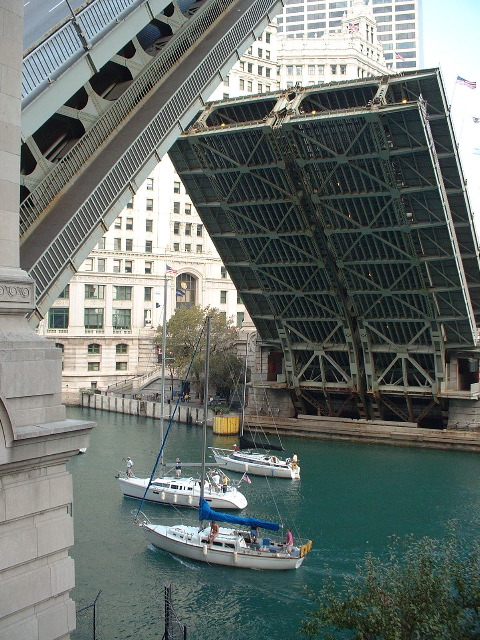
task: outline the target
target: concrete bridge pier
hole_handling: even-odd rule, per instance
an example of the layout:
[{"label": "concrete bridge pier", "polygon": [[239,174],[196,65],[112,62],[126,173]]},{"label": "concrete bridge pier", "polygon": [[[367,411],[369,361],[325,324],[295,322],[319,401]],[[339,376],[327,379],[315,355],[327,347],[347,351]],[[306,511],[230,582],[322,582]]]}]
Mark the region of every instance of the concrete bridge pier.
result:
[{"label": "concrete bridge pier", "polygon": [[67,552],[73,543],[72,484],[66,465],[71,456],[88,445],[88,434],[94,423],[67,420],[64,407],[61,403],[61,355],[52,342],[35,334],[28,325],[25,315],[34,309],[34,283],[19,266],[19,202],[22,47],[23,39],[23,2],[19,0],[0,0],[0,541],[0,640],[53,639],[68,638],[75,627],[75,606],[68,593],[74,584],[74,565]]}]

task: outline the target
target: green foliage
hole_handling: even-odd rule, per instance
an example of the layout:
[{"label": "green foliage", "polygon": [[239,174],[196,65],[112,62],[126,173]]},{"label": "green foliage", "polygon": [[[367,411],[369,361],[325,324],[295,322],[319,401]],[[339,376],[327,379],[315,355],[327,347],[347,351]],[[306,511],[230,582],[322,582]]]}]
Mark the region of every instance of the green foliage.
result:
[{"label": "green foliage", "polygon": [[[209,388],[211,392],[218,388],[232,390],[237,382],[241,373],[243,363],[236,355],[237,329],[226,321],[225,315],[216,309],[204,308],[193,306],[188,308],[184,307],[177,308],[174,314],[167,323],[167,356],[166,365],[179,376],[185,376],[204,324],[207,313],[211,318],[210,345],[210,365]],[[204,385],[205,353],[205,335],[203,335],[190,374],[190,379],[202,394]],[[155,342],[162,343],[162,327],[158,326]]]},{"label": "green foliage", "polygon": [[309,595],[317,606],[302,623],[301,632],[310,639],[319,637],[324,640],[471,640],[480,638],[480,544],[475,540],[468,546],[460,537],[454,526],[450,525],[449,534],[443,542],[425,537],[417,541],[411,537],[403,541],[393,537],[386,558],[379,558],[367,553],[363,566],[357,566],[358,576],[346,576],[340,590],[328,570],[328,576],[319,593]]}]

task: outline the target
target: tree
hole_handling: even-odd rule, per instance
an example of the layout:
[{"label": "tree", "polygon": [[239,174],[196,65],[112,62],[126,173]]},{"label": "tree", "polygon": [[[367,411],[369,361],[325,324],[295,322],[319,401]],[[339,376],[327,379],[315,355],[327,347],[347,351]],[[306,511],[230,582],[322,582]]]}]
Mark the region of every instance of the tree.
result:
[{"label": "tree", "polygon": [[[197,306],[177,308],[174,314],[167,323],[167,336],[166,347],[167,355],[166,364],[169,368],[171,375],[185,376],[206,319],[207,313],[211,318],[210,347],[209,387],[214,390],[221,388],[223,392],[229,394],[235,386],[241,374],[243,363],[236,355],[236,343],[238,335],[237,329],[227,322],[223,313],[216,309],[204,308]],[[205,334],[203,334],[190,373],[190,378],[195,384],[200,393],[203,394],[204,384],[205,354]],[[162,329],[160,325],[157,330],[156,342],[162,344]]]},{"label": "tree", "polygon": [[357,566],[358,575],[344,578],[343,588],[339,590],[330,573],[319,594],[309,594],[316,604],[316,610],[307,613],[307,619],[302,622],[301,632],[309,638],[371,640],[471,640],[480,638],[480,544],[475,540],[468,547],[451,523],[447,539],[439,541],[426,537],[416,541],[411,537],[401,542],[397,537],[392,538],[387,557],[382,559],[367,553],[363,566]]}]

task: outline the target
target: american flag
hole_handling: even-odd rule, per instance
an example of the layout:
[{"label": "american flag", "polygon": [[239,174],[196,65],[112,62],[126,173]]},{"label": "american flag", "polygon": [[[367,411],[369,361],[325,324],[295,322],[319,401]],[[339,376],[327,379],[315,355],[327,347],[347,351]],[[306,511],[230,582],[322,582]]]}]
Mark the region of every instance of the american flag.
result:
[{"label": "american flag", "polygon": [[166,273],[169,274],[176,274],[178,273],[176,269],[175,271],[170,265],[166,264]]},{"label": "american flag", "polygon": [[357,24],[349,23],[348,26],[348,30],[351,32],[358,32],[359,30],[359,25]]},{"label": "american flag", "polygon": [[405,59],[402,55],[397,52],[395,54],[395,58],[399,60],[404,61]]},{"label": "american flag", "polygon": [[472,89],[476,89],[476,82],[467,80],[466,79],[459,76],[457,76],[456,84],[457,83],[466,86]]},{"label": "american flag", "polygon": [[242,480],[249,484],[251,484],[251,480],[250,479],[246,473],[244,473],[241,479]]}]

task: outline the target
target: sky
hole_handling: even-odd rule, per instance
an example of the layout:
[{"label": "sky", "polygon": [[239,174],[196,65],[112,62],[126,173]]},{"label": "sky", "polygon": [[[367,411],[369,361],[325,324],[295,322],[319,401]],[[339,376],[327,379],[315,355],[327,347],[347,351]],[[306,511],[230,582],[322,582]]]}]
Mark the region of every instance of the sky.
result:
[{"label": "sky", "polygon": [[[480,35],[478,27],[480,12],[480,0],[422,0],[423,7],[424,61],[424,68],[440,67],[444,82],[447,97],[451,106],[451,113],[463,169],[468,182],[468,190],[478,235],[480,235],[480,123],[473,123],[473,117],[480,117]],[[477,83],[476,90],[455,83],[458,76]]]}]

